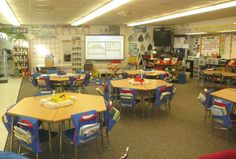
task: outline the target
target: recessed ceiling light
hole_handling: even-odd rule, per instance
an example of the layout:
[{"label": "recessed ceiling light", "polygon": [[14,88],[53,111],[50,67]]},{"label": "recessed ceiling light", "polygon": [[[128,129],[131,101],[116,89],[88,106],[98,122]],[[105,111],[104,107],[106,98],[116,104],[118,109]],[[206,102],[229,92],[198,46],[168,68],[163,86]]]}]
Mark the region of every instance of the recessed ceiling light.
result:
[{"label": "recessed ceiling light", "polygon": [[12,25],[16,26],[20,26],[20,23],[19,23],[11,9],[7,3],[6,0],[0,0],[0,11],[4,16]]},{"label": "recessed ceiling light", "polygon": [[198,14],[203,13],[209,12],[217,10],[225,9],[226,8],[235,7],[236,5],[236,1],[232,1],[230,2],[224,3],[211,6],[197,9],[192,10],[179,13],[166,16],[152,19],[142,21],[134,23],[128,24],[128,26],[133,26],[146,24],[151,23],[163,21],[177,18],[182,17]]},{"label": "recessed ceiling light", "polygon": [[232,32],[236,32],[236,30],[225,30],[223,31],[219,31],[217,32],[223,33]]},{"label": "recessed ceiling light", "polygon": [[81,18],[75,22],[70,25],[74,26],[77,26],[85,23],[93,19],[110,11],[116,8],[129,2],[131,0],[114,0],[110,2],[101,7],[94,11],[84,17]]},{"label": "recessed ceiling light", "polygon": [[194,32],[190,33],[184,33],[187,35],[198,35],[207,34],[207,32]]}]

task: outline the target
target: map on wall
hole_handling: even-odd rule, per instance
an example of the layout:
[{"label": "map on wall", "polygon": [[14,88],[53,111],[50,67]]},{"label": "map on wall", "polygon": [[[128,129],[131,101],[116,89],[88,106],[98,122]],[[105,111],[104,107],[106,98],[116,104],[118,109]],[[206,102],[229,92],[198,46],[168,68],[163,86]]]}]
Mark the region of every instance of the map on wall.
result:
[{"label": "map on wall", "polygon": [[201,52],[203,56],[210,56],[219,55],[220,40],[220,36],[205,36],[203,37],[202,38],[202,50]]}]

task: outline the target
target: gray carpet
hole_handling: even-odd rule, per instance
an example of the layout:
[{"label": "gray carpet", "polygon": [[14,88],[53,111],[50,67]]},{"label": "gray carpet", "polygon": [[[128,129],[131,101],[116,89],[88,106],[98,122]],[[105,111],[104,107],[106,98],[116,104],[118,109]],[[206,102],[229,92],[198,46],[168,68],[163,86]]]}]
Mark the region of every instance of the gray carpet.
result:
[{"label": "gray carpet", "polygon": [[[170,115],[163,109],[159,110],[158,115],[159,115],[157,121],[154,112],[150,115],[150,120],[142,118],[140,113],[136,112],[137,116],[135,121],[133,120],[132,111],[126,110],[122,112],[122,115],[120,120],[110,133],[110,139],[112,148],[110,151],[106,149],[102,157],[104,159],[118,159],[128,145],[130,148],[129,159],[194,159],[201,155],[228,149],[236,149],[236,132],[230,134],[230,142],[226,140],[226,132],[221,130],[216,130],[214,136],[211,135],[210,130],[210,122],[208,121],[204,124],[204,115],[205,111],[203,107],[196,98],[199,92],[196,81],[193,80],[185,84],[175,84],[177,89],[176,94],[172,103],[172,111]],[[99,159],[96,147],[94,142],[92,142],[79,147],[79,158],[84,159]],[[31,84],[28,79],[24,79],[18,97],[18,101],[27,96],[32,96],[36,90]],[[65,143],[64,158],[69,159],[74,158],[74,146]],[[58,158],[58,146],[57,137],[53,141],[53,158]],[[49,158],[47,145],[40,154],[40,158]],[[95,90],[96,86],[89,86],[88,89],[89,94],[97,94]],[[31,153],[26,156],[34,158],[33,154]],[[14,150],[17,151],[17,144],[15,144]],[[9,148],[9,144],[7,144],[7,151]]]}]

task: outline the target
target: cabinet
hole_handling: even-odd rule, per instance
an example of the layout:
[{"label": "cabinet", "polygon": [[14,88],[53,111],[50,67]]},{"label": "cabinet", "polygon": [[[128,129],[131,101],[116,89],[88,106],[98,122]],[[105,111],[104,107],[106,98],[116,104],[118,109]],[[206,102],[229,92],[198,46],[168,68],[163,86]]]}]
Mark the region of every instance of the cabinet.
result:
[{"label": "cabinet", "polygon": [[84,44],[82,43],[84,43],[82,39],[82,37],[72,37],[72,51],[71,56],[72,70],[77,71],[75,70],[82,69],[83,67],[83,63],[84,65],[83,59],[84,59],[83,55],[84,53],[83,48]]},{"label": "cabinet", "polygon": [[1,54],[0,52],[0,76],[3,77],[8,77],[11,73],[12,75],[12,57],[11,50],[7,49],[3,49],[2,52]]},{"label": "cabinet", "polygon": [[14,59],[15,75],[21,76],[25,76],[29,75],[29,58],[28,45],[26,45],[24,41],[20,41],[18,40],[14,42],[14,47],[13,52],[14,50],[13,55]]}]

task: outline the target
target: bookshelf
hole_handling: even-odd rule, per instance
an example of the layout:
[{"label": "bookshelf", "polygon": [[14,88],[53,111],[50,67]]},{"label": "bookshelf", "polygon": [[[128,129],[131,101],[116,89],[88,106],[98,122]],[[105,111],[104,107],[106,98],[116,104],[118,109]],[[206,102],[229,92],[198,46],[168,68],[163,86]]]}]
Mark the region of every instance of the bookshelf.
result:
[{"label": "bookshelf", "polygon": [[13,51],[14,66],[15,70],[15,75],[18,76],[28,76],[29,74],[29,46],[27,41],[23,40],[15,40],[13,44],[14,44]]},{"label": "bookshelf", "polygon": [[83,68],[84,60],[83,62],[84,56],[83,58],[84,51],[84,47],[83,49],[84,43],[84,42],[82,38],[83,37],[77,36],[79,37],[72,37],[72,51],[71,56],[72,70],[76,71],[76,70],[81,69]]}]

